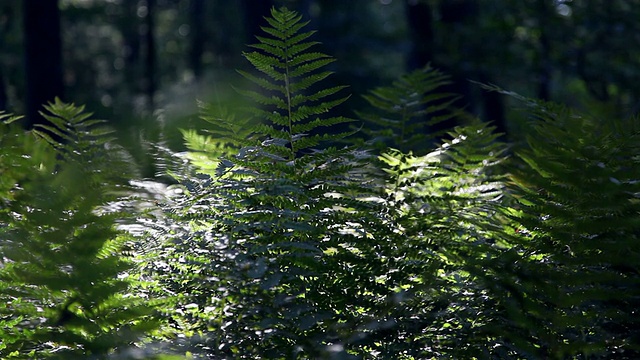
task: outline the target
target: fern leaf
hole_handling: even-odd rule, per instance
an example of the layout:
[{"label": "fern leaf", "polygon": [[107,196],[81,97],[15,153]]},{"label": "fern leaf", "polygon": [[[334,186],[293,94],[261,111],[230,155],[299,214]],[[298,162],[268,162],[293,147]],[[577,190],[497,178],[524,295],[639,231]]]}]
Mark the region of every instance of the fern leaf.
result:
[{"label": "fern leaf", "polygon": [[428,126],[432,126],[460,115],[461,111],[453,108],[452,104],[460,98],[453,94],[439,92],[438,90],[449,83],[449,77],[428,65],[426,67],[403,76],[390,86],[376,88],[363,97],[376,111],[357,112],[360,117],[369,122],[372,130],[363,129],[365,133],[381,148],[390,147],[405,151],[416,150],[416,146],[423,146],[430,143],[434,138],[443,134],[428,134]]},{"label": "fern leaf", "polygon": [[[289,134],[285,137],[277,137],[288,139],[291,144],[292,139],[313,131],[320,126],[333,126],[348,121],[343,118],[329,118],[323,124],[323,118],[316,119],[312,122],[306,121],[309,116],[322,115],[344,102],[346,98],[327,100],[327,98],[339,92],[344,87],[334,87],[330,89],[319,89],[317,93],[309,95],[304,93],[332,74],[328,71],[318,71],[334,61],[329,55],[308,51],[318,43],[307,41],[315,32],[299,32],[307,23],[301,21],[301,16],[283,8],[278,11],[273,9],[272,18],[268,19],[269,26],[262,29],[273,37],[261,36],[257,37],[259,43],[252,47],[258,51],[243,54],[257,70],[265,74],[269,78],[260,78],[241,71],[247,79],[254,82],[263,89],[271,91],[272,95],[264,95],[250,91],[242,92],[266,108],[263,112],[257,112],[266,120],[272,122],[271,126],[282,126],[282,131]],[[294,159],[297,155],[290,144],[289,160]],[[318,141],[310,141],[305,144],[319,145]],[[300,151],[303,143],[295,147]],[[275,135],[270,132],[267,136]]]}]

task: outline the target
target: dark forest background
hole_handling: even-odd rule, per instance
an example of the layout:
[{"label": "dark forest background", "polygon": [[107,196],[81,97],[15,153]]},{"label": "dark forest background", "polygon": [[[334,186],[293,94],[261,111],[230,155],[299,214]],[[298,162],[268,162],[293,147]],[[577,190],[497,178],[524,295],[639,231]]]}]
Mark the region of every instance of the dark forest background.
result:
[{"label": "dark forest background", "polygon": [[0,110],[26,115],[25,125],[30,126],[41,121],[38,112],[43,104],[57,96],[66,101],[82,104],[120,130],[123,141],[135,144],[142,133],[149,137],[165,136],[173,147],[181,144],[180,133],[169,129],[195,125],[196,99],[223,104],[235,101],[238,96],[229,84],[241,81],[235,70],[249,65],[241,56],[255,37],[272,7],[286,6],[301,13],[318,32],[317,39],[323,43],[323,51],[337,58],[335,83],[350,84],[355,109],[362,103],[360,96],[373,87],[385,84],[401,74],[429,63],[453,76],[450,91],[463,95],[459,104],[493,123],[512,138],[520,136],[515,116],[499,93],[486,92],[473,82],[490,83],[533,97],[567,103],[595,114],[622,116],[637,112],[640,89],[640,1],[630,0],[238,0],[3,0],[0,6]]}]

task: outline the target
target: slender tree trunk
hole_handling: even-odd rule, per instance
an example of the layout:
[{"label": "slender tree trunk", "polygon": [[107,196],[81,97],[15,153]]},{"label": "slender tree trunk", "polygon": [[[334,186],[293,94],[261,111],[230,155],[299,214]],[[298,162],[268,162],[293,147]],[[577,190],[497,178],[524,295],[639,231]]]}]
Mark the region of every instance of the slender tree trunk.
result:
[{"label": "slender tree trunk", "polygon": [[149,102],[149,107],[152,111],[155,107],[154,102],[154,96],[157,90],[156,75],[156,59],[155,36],[155,20],[154,22],[155,4],[156,0],[146,0],[147,6],[147,12],[145,24],[146,30],[144,34],[146,50],[145,63],[145,80],[146,84],[145,88]]},{"label": "slender tree trunk", "polygon": [[[6,35],[11,25],[13,12],[11,7],[7,7],[1,10],[0,17],[4,18],[5,20],[1,22],[3,24],[0,28],[0,53],[5,52]],[[8,98],[3,66],[4,64],[0,63],[0,111],[8,111]]]},{"label": "slender tree trunk", "polygon": [[411,46],[411,50],[409,54],[407,62],[409,69],[416,69],[424,66],[433,60],[434,44],[434,31],[433,27],[434,23],[431,6],[428,3],[411,0],[405,0],[406,17],[412,41]]},{"label": "slender tree trunk", "polygon": [[[493,121],[499,132],[506,132],[503,98],[497,93],[483,93],[479,99],[474,99],[468,79],[491,82],[488,75],[481,73],[473,73],[463,70],[456,64],[440,64],[436,58],[436,36],[447,36],[447,34],[436,34],[434,30],[438,24],[454,27],[460,24],[475,21],[479,15],[480,8],[477,0],[449,0],[441,2],[438,8],[440,15],[438,21],[434,17],[434,10],[428,1],[405,0],[406,17],[412,42],[412,46],[407,61],[407,66],[411,70],[423,67],[428,63],[432,63],[434,67],[439,68],[452,76],[452,83],[441,91],[462,95],[461,99],[453,105],[464,109],[470,103],[479,105],[482,109],[483,116],[488,120]],[[456,125],[450,121],[434,125],[428,130],[434,133],[439,133]],[[473,24],[466,24],[463,26],[473,26]]]},{"label": "slender tree trunk", "polygon": [[141,92],[138,75],[140,67],[139,65],[141,53],[140,25],[137,14],[138,9],[140,5],[138,1],[128,1],[122,5],[125,13],[121,26],[121,31],[123,35],[124,49],[123,48],[124,68],[124,80],[127,85],[127,90],[134,94]]},{"label": "slender tree trunk", "polygon": [[204,0],[192,0],[190,6],[190,19],[192,32],[191,33],[191,45],[189,57],[189,62],[195,78],[199,81],[202,75],[202,57],[204,49],[205,34],[204,31]]},{"label": "slender tree trunk", "polygon": [[8,99],[6,90],[6,86],[5,82],[2,68],[0,66],[0,111],[4,111],[8,110],[8,103],[7,105]]},{"label": "slender tree trunk", "polygon": [[[508,134],[508,129],[506,123],[504,95],[493,91],[482,91],[482,110],[483,120],[492,122],[492,124],[496,127],[495,132],[503,134]],[[491,78],[487,75],[481,74],[478,80],[482,83],[488,84],[492,83]]]},{"label": "slender tree trunk", "polygon": [[540,35],[539,39],[538,62],[537,66],[538,70],[537,79],[538,86],[537,97],[542,100],[549,101],[551,97],[551,51],[551,41],[549,31],[549,18],[554,16],[553,4],[549,4],[549,0],[538,0],[538,24]]},{"label": "slender tree trunk", "polygon": [[43,105],[54,100],[55,97],[62,97],[64,92],[62,62],[60,13],[57,0],[23,0],[23,12],[25,55],[26,89],[26,120],[25,124],[29,129],[34,125],[45,121],[39,113]]}]

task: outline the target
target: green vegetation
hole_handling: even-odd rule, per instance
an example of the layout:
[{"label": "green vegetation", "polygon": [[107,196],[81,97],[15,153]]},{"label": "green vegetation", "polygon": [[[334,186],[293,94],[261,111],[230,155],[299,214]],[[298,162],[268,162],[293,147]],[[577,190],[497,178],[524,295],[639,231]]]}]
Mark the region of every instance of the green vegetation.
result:
[{"label": "green vegetation", "polygon": [[[344,86],[325,85],[333,58],[318,51],[299,14],[284,9],[274,10],[251,52],[243,53],[257,72],[240,71],[255,87],[238,91],[256,105],[234,113],[207,103],[200,107],[209,132],[183,129],[188,153],[171,154],[166,166],[178,183],[165,198],[148,200],[151,194],[133,186],[138,180],[125,152],[111,142],[110,132],[81,108],[57,101],[46,108],[48,124],[26,133],[14,126],[16,118],[0,114],[0,344],[0,358],[167,359],[171,358],[298,359],[629,359],[639,357],[640,241],[640,119],[599,119],[559,105],[533,100],[490,86],[484,90],[506,94],[521,102],[529,141],[511,146],[502,142],[494,127],[453,106],[456,96],[439,90],[449,81],[444,74],[428,65],[364,96],[370,107],[351,120],[333,113],[349,99]],[[460,125],[441,134],[429,132],[430,127],[454,117]],[[126,231],[135,223],[145,231]]]}]

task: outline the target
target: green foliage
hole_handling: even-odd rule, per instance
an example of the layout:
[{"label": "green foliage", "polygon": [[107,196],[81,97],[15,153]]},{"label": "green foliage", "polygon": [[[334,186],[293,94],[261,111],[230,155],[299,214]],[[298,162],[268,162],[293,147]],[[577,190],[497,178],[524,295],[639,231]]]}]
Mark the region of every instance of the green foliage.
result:
[{"label": "green foliage", "polygon": [[[323,53],[309,51],[317,42],[306,41],[314,32],[299,32],[308,22],[301,22],[301,16],[284,8],[279,11],[272,10],[272,18],[267,19],[270,26],[261,28],[271,37],[257,37],[260,43],[250,46],[257,50],[244,54],[245,58],[258,70],[267,76],[261,77],[242,71],[242,75],[256,84],[267,93],[247,90],[241,92],[263,106],[251,109],[255,116],[267,122],[255,129],[257,133],[268,136],[273,142],[266,147],[275,155],[291,160],[295,159],[298,152],[317,147],[320,143],[329,139],[325,132],[313,134],[322,127],[329,127],[350,121],[342,117],[324,117],[326,113],[345,101],[346,97],[331,99],[331,97],[346,87],[338,86],[327,88],[319,86],[320,82],[330,76],[333,72],[322,69],[335,60]],[[339,138],[334,135],[333,139]]]},{"label": "green foliage", "polygon": [[[170,170],[179,183],[171,197],[136,202],[127,208],[121,194],[131,190],[125,154],[111,143],[109,131],[79,107],[57,101],[47,107],[49,123],[27,133],[15,126],[15,117],[0,113],[0,357],[5,358],[148,358],[369,359],[624,359],[640,357],[637,314],[639,292],[640,119],[599,119],[562,106],[536,101],[490,86],[485,87],[523,101],[529,119],[528,142],[514,148],[512,159],[494,128],[451,106],[454,96],[440,93],[447,76],[429,67],[404,76],[390,86],[378,88],[365,97],[375,110],[361,115],[374,129],[362,131],[373,138],[368,144],[353,139],[345,128],[350,120],[333,114],[347,98],[337,95],[345,87],[325,85],[332,57],[312,50],[315,45],[299,15],[284,8],[274,11],[252,51],[243,55],[259,73],[239,72],[257,87],[239,91],[257,104],[233,115],[222,108],[201,103],[201,117],[209,127],[204,133],[188,129],[181,131],[189,151],[174,157]],[[421,130],[450,116],[465,123],[439,136],[438,144]],[[120,229],[136,215],[146,233],[136,238]]]},{"label": "green foliage", "polygon": [[640,124],[637,119],[598,119],[558,105],[543,103],[520,97],[525,103],[532,118],[528,146],[517,153],[523,165],[512,170],[512,189],[520,206],[507,212],[518,228],[513,240],[519,250],[517,255],[502,259],[514,278],[509,282],[520,297],[499,295],[509,313],[509,340],[537,358],[636,358],[639,352],[638,324],[634,309],[638,307],[638,269],[639,189],[638,147],[640,143]]},{"label": "green foliage", "polygon": [[112,135],[114,131],[105,125],[106,121],[92,118],[92,114],[84,111],[84,106],[77,106],[64,103],[56,98],[54,102],[44,106],[47,112],[41,115],[49,122],[45,124],[36,124],[33,133],[38,137],[50,144],[65,163],[72,163],[92,174],[91,180],[95,180],[95,185],[99,187],[120,186],[128,181],[128,176],[133,174],[131,164],[127,163],[129,157],[124,150],[114,143]]},{"label": "green foliage", "polygon": [[393,82],[392,86],[378,87],[363,97],[376,111],[358,112],[359,117],[365,120],[367,124],[362,130],[373,142],[374,147],[381,149],[389,147],[398,149],[405,152],[418,150],[423,151],[432,145],[432,140],[444,134],[432,131],[428,128],[462,114],[460,110],[453,109],[452,105],[459,97],[449,93],[444,93],[440,91],[442,87],[450,83],[449,77],[428,65],[423,68],[405,75]]},{"label": "green foliage", "polygon": [[0,112],[0,147],[2,151],[0,155],[0,196],[2,207],[0,211],[5,211],[5,202],[13,199],[14,194],[20,181],[33,172],[42,171],[52,171],[53,153],[42,143],[37,141],[35,137],[31,136],[25,136],[22,129],[15,123],[20,117]]},{"label": "green foliage", "polygon": [[[346,99],[328,100],[343,87],[322,89],[318,83],[331,74],[320,69],[334,60],[325,55],[306,51],[316,43],[303,41],[313,33],[298,33],[304,25],[298,15],[285,9],[274,12],[265,31],[274,38],[259,37],[258,51],[244,55],[268,77],[263,79],[248,73],[242,74],[273,94],[268,97],[256,91],[240,91],[264,106],[251,110],[263,123],[255,127],[250,137],[242,139],[229,138],[230,142],[243,145],[235,154],[220,161],[216,177],[184,183],[190,195],[178,210],[189,231],[173,230],[175,239],[157,254],[163,261],[149,264],[155,269],[166,266],[172,277],[160,277],[169,291],[181,290],[176,307],[184,310],[184,316],[173,314],[176,324],[191,323],[185,328],[187,335],[206,334],[203,342],[218,356],[286,356],[330,351],[332,343],[343,341],[353,329],[342,324],[356,314],[355,309],[337,309],[330,299],[332,294],[349,289],[348,298],[363,297],[364,303],[380,301],[360,286],[348,267],[337,266],[341,259],[351,259],[355,266],[363,268],[361,281],[370,281],[376,276],[366,276],[373,270],[381,276],[388,272],[384,262],[372,270],[364,270],[371,263],[363,262],[359,255],[363,251],[372,252],[373,244],[361,250],[355,244],[367,231],[370,222],[382,222],[376,218],[375,204],[362,198],[374,194],[357,168],[359,160],[353,151],[322,145],[341,139],[345,134],[334,135],[318,131],[322,127],[329,128],[349,120],[323,115]],[[214,124],[234,135],[233,123],[223,121]],[[198,249],[186,256],[183,249]],[[333,270],[328,272],[321,269],[326,266]],[[313,94],[306,93],[318,87]],[[194,149],[194,140],[188,145]]]},{"label": "green foliage", "polygon": [[[116,221],[123,215],[107,209],[107,201],[113,199],[113,182],[103,186],[104,174],[105,164],[116,165],[107,161],[107,156],[100,157],[99,149],[104,149],[106,132],[88,130],[96,123],[78,107],[57,101],[48,107],[47,119],[53,124],[41,126],[69,142],[56,145],[56,152],[43,148],[44,143],[23,132],[5,131],[7,125],[3,126],[2,143],[14,145],[2,148],[2,167],[12,166],[10,188],[2,193],[2,210],[0,214],[0,249],[2,257],[0,289],[0,353],[3,358],[76,358],[83,355],[104,356],[118,349],[130,346],[157,325],[149,318],[151,307],[133,293],[129,277],[134,268],[132,261],[123,251],[123,245],[129,238],[125,233],[116,229]],[[36,131],[40,138],[54,145],[52,136]],[[62,158],[57,161],[53,155],[57,152]],[[38,164],[45,159],[48,163]]]},{"label": "green foliage", "polygon": [[[480,330],[491,318],[493,300],[487,297],[486,289],[473,275],[477,257],[481,258],[489,253],[499,251],[504,246],[501,233],[502,219],[497,215],[505,200],[504,176],[499,168],[505,159],[505,146],[496,140],[498,136],[486,124],[476,121],[464,127],[458,127],[449,133],[451,140],[446,141],[434,151],[423,156],[415,156],[392,150],[382,155],[381,159],[389,176],[387,188],[387,208],[393,215],[395,228],[403,233],[404,240],[401,246],[405,258],[410,259],[416,264],[423,261],[422,269],[431,269],[432,275],[422,274],[416,277],[422,280],[410,290],[416,293],[403,304],[413,327],[405,330],[405,336],[411,340],[402,352],[418,358],[465,358],[482,354],[488,355],[486,339],[480,335]],[[391,347],[390,358],[401,349]],[[416,327],[422,321],[428,332]],[[424,311],[435,306],[435,312]],[[430,300],[433,306],[427,306]]]},{"label": "green foliage", "polygon": [[[472,281],[464,271],[462,252],[488,245],[489,232],[481,227],[497,226],[491,219],[502,192],[501,177],[492,173],[504,151],[489,127],[480,123],[451,132],[453,139],[440,146],[436,152],[420,158],[394,151],[383,156],[390,177],[380,180],[369,170],[374,159],[366,150],[338,149],[327,145],[344,138],[345,133],[331,133],[332,128],[346,119],[320,116],[345,99],[321,101],[343,87],[322,90],[322,82],[329,72],[312,73],[333,60],[325,55],[306,51],[315,43],[303,43],[312,33],[299,33],[303,26],[298,15],[284,9],[274,12],[265,31],[273,38],[259,37],[258,51],[245,55],[264,76],[242,73],[270,94],[241,90],[261,106],[251,111],[264,123],[255,127],[246,140],[235,139],[231,121],[215,122],[215,127],[226,127],[230,143],[243,144],[239,149],[219,158],[215,175],[183,179],[186,196],[167,206],[164,219],[154,225],[161,245],[147,263],[146,270],[162,283],[157,292],[177,294],[167,313],[177,333],[193,338],[192,346],[209,357],[260,358],[366,358],[371,356],[417,358],[433,357],[452,352],[466,339],[453,328],[473,323],[460,314],[471,314],[476,306],[468,290]],[[419,72],[410,77],[421,79],[421,104],[446,98],[426,93],[444,80],[436,71],[425,79]],[[188,147],[215,154],[218,148],[206,149],[207,142],[185,131]],[[301,91],[313,85],[316,92]],[[474,333],[469,326],[465,335]]]}]

